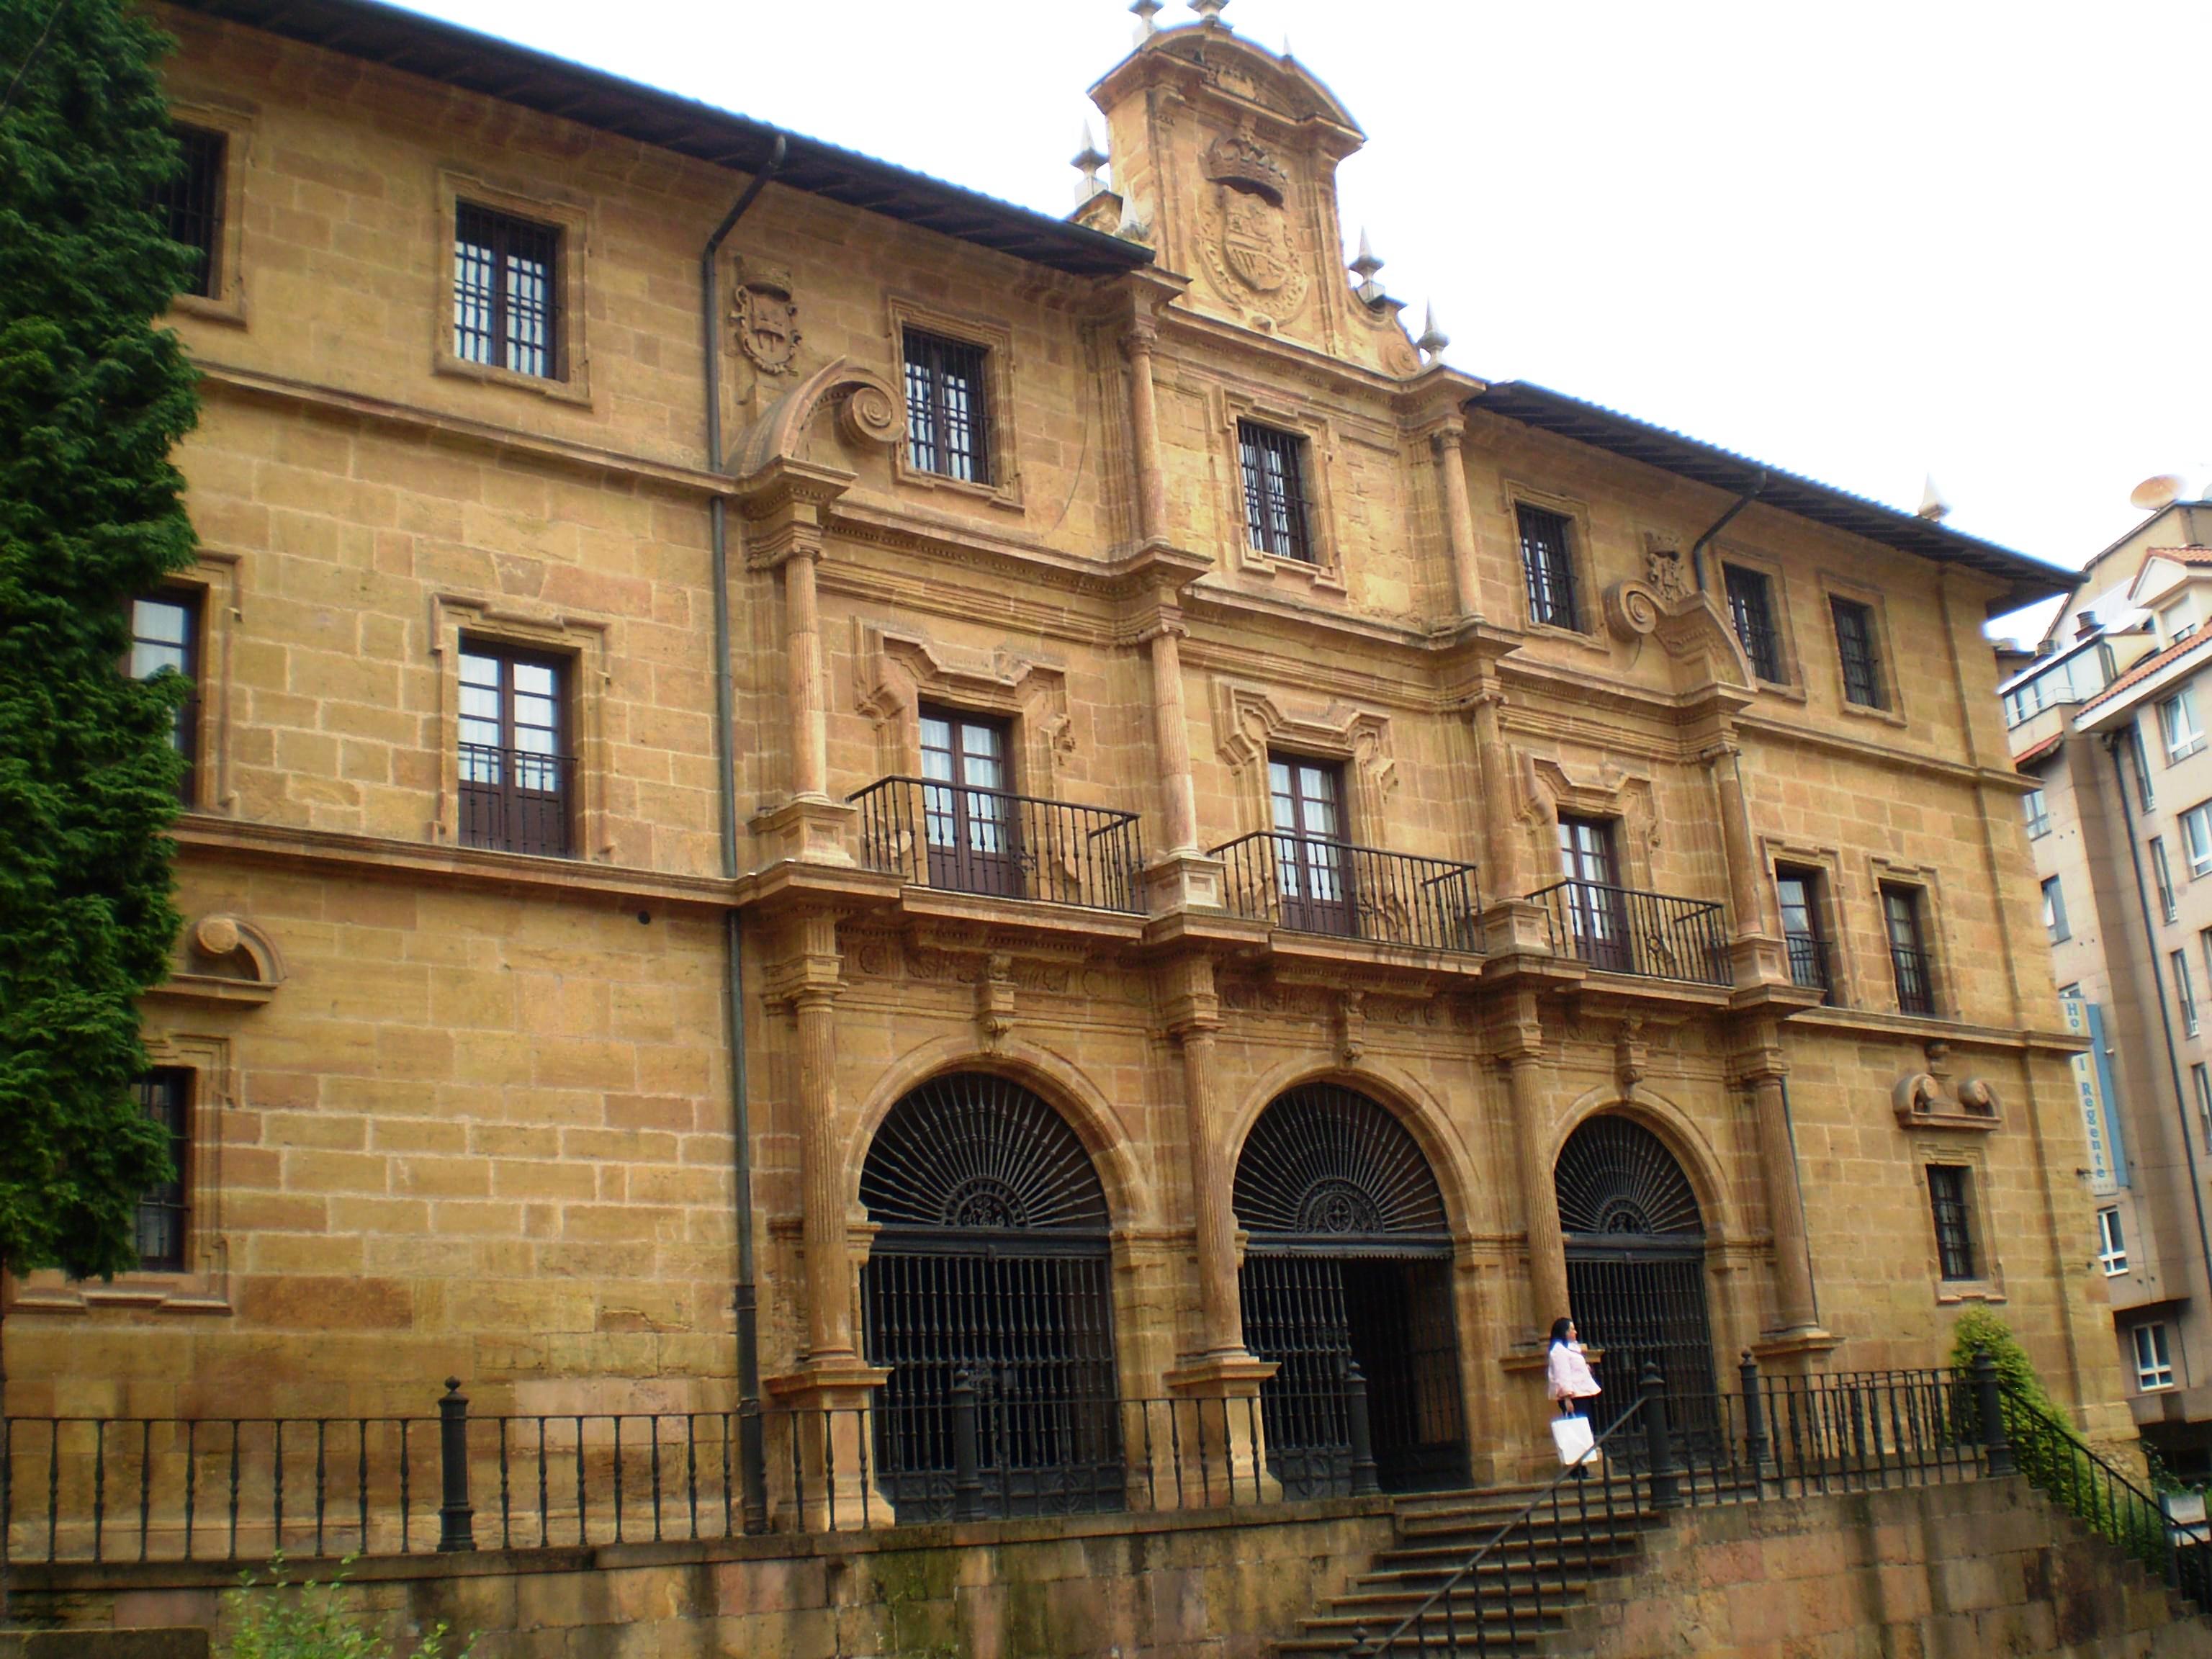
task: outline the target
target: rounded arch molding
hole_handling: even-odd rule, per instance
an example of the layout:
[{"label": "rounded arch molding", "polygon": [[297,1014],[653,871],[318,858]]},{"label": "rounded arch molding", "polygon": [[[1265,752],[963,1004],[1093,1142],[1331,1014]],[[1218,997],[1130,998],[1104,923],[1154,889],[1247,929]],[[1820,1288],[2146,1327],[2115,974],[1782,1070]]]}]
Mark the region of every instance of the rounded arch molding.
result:
[{"label": "rounded arch molding", "polygon": [[1310,1060],[1290,1062],[1263,1076],[1241,1100],[1226,1136],[1229,1165],[1233,1171],[1241,1163],[1255,1127],[1269,1106],[1284,1095],[1308,1085],[1328,1085],[1346,1089],[1370,1099],[1413,1137],[1441,1192],[1448,1231],[1458,1241],[1480,1230],[1473,1195],[1480,1191],[1472,1160],[1439,1099],[1413,1079],[1367,1062],[1356,1066],[1317,1065]]},{"label": "rounded arch molding", "polygon": [[1653,1133],[1682,1171],[1700,1212],[1708,1246],[1740,1236],[1717,1152],[1696,1121],[1675,1103],[1640,1086],[1626,1096],[1615,1089],[1598,1088],[1578,1097],[1554,1122],[1547,1155],[1547,1166],[1556,1174],[1560,1156],[1575,1133],[1596,1118],[1609,1115],[1625,1118]]},{"label": "rounded arch molding", "polygon": [[1111,1232],[1152,1225],[1157,1220],[1156,1195],[1126,1126],[1110,1102],[1073,1063],[1047,1050],[1011,1040],[987,1050],[958,1037],[946,1037],[911,1050],[890,1066],[864,1102],[847,1152],[842,1185],[849,1212],[860,1207],[860,1182],[869,1152],[890,1113],[900,1100],[931,1079],[952,1073],[972,1072],[999,1077],[1030,1089],[1061,1115],[1084,1146],[1104,1190]]}]

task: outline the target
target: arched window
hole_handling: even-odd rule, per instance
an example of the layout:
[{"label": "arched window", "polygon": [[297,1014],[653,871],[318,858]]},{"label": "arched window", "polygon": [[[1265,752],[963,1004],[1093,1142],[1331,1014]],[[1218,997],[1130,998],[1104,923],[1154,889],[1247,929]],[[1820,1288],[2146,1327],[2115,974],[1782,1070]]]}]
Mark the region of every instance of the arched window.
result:
[{"label": "arched window", "polygon": [[878,1231],[862,1280],[869,1360],[890,1370],[875,1415],[878,1479],[904,1520],[950,1516],[952,1507],[954,1385],[964,1376],[978,1392],[978,1441],[986,1505],[997,1514],[1036,1514],[1120,1507],[1125,1492],[1112,1337],[1107,1200],[1086,1151],[1065,1119],[1029,1089],[988,1073],[957,1073],[930,1080],[900,1099],[878,1132],[863,1169],[860,1194]]},{"label": "arched window", "polygon": [[1239,1283],[1247,1347],[1279,1367],[1261,1391],[1270,1466],[1289,1495],[1316,1495],[1352,1489],[1351,1446],[1345,1389],[1354,1364],[1366,1381],[1377,1478],[1386,1491],[1463,1483],[1468,1475],[1450,1287],[1451,1242],[1440,1188],[1417,1143],[1389,1112],[1363,1095],[1334,1085],[1307,1085],[1279,1096],[1259,1117],[1238,1159],[1233,1207],[1249,1239]]},{"label": "arched window", "polygon": [[1585,1345],[1603,1351],[1601,1424],[1633,1404],[1645,1363],[1656,1363],[1668,1384],[1672,1417],[1687,1431],[1717,1423],[1712,1345],[1706,1298],[1704,1222],[1696,1196],[1679,1164],[1656,1134],[1629,1117],[1606,1114],[1586,1121],[1570,1136],[1555,1164],[1555,1189],[1565,1248],[1571,1310]]}]

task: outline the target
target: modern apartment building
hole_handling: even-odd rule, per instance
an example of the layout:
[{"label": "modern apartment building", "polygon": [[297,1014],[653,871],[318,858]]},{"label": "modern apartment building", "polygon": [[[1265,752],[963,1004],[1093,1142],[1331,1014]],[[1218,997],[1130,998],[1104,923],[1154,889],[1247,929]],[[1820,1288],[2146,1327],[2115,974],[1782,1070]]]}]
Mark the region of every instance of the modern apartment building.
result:
[{"label": "modern apartment building", "polygon": [[2212,1176],[2212,757],[2205,726],[2212,710],[2212,506],[2181,501],[2161,509],[2093,561],[2038,651],[2006,679],[2001,692],[2015,763],[2033,786],[2023,804],[2058,981],[2094,1047],[2075,1064],[2093,1155],[2081,1177],[2096,1200],[2095,1231],[2081,1245],[2106,1283],[2130,1407],[2145,1437],[2178,1470],[2200,1478],[2212,1470],[2212,1235],[2206,1217],[2206,1180]]}]

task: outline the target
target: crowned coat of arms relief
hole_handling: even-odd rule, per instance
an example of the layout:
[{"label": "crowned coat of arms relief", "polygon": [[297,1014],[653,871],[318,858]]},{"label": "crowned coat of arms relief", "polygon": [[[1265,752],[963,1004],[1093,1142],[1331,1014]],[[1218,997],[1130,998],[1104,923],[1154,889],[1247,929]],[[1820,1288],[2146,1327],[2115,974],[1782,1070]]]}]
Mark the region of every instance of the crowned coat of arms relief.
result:
[{"label": "crowned coat of arms relief", "polygon": [[1299,258],[1285,202],[1290,181],[1283,168],[1252,139],[1240,136],[1219,140],[1207,151],[1202,164],[1210,190],[1202,250],[1213,276],[1227,299],[1278,324],[1297,313],[1310,285]]},{"label": "crowned coat of arms relief", "polygon": [[797,324],[797,307],[792,297],[792,279],[787,270],[747,259],[738,261],[732,315],[737,343],[746,357],[763,374],[778,376],[791,371],[801,337]]}]

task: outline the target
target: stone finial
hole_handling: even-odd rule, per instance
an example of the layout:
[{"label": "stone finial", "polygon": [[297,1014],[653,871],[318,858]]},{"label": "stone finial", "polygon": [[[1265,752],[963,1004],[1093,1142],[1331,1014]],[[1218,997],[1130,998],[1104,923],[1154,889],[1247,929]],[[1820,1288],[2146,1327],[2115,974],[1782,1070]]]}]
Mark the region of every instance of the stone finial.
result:
[{"label": "stone finial", "polygon": [[1109,157],[1098,146],[1087,120],[1083,123],[1080,148],[1070,162],[1084,174],[1078,191],[1078,204],[1092,199],[1105,188],[1098,176],[1101,168],[1108,163]]},{"label": "stone finial", "polygon": [[1188,7],[1205,24],[1218,24],[1224,27],[1220,15],[1228,0],[1188,0]]},{"label": "stone finial", "polygon": [[1364,303],[1375,307],[1384,298],[1384,291],[1376,276],[1385,263],[1373,253],[1366,229],[1364,226],[1360,232],[1358,256],[1351,262],[1349,269],[1360,278],[1354,290]]},{"label": "stone finial", "polygon": [[1415,343],[1417,348],[1427,360],[1435,361],[1449,343],[1449,337],[1439,327],[1432,301],[1425,308],[1424,332]]},{"label": "stone finial", "polygon": [[1922,501],[1917,510],[1917,517],[1930,521],[1939,521],[1948,516],[1952,507],[1940,490],[1931,473],[1925,477]]},{"label": "stone finial", "polygon": [[1157,27],[1154,19],[1164,8],[1163,0],[1133,0],[1128,9],[1139,19],[1138,40],[1140,44],[1155,32]]}]

